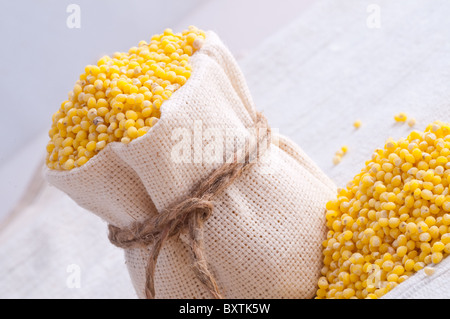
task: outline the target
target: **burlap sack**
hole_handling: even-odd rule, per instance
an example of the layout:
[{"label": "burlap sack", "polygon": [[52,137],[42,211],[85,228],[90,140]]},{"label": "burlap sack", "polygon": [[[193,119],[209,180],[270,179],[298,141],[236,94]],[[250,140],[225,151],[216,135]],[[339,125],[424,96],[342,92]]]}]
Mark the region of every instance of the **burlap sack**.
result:
[{"label": "burlap sack", "polygon": [[[272,130],[277,142],[269,147],[258,161],[215,198],[212,214],[204,226],[204,250],[209,269],[216,280],[222,296],[226,298],[310,298],[314,296],[322,262],[322,242],[326,234],[324,215],[325,203],[335,195],[335,186],[305,154],[292,142]],[[111,143],[100,153],[83,166],[69,171],[45,171],[48,181],[65,192],[81,206],[93,212],[112,225],[123,228],[157,214],[174,203],[189,197],[196,185],[223,164],[214,161],[208,151],[200,161],[192,154],[190,163],[180,162],[174,151],[180,148],[180,137],[173,132],[192,133],[192,151],[201,143],[195,135],[199,128],[204,132],[208,130],[220,133],[226,130],[238,131],[240,136],[249,137],[257,117],[246,83],[233,57],[214,32],[208,32],[204,46],[190,58],[193,69],[191,78],[163,104],[161,119],[147,134],[129,144]],[[161,249],[155,271],[155,289],[157,298],[212,298],[210,294],[197,278],[192,266],[189,245],[186,235],[168,238]],[[139,297],[145,298],[146,269],[151,250],[150,246],[125,250],[125,259],[134,286]],[[236,150],[225,148],[225,157],[229,158]],[[207,137],[203,136],[203,149],[208,145]]]}]

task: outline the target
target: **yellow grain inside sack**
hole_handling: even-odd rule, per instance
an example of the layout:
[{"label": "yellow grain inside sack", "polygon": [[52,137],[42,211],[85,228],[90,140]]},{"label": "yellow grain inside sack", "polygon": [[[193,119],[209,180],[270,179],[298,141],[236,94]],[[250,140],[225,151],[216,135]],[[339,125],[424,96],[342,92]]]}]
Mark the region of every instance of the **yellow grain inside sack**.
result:
[{"label": "yellow grain inside sack", "polygon": [[94,65],[88,65],[66,100],[52,117],[52,126],[49,132],[50,140],[47,146],[47,165],[50,169],[61,170],[69,170],[81,166],[103,149],[108,143],[119,142],[126,144],[143,135],[156,123],[161,114],[160,109],[162,103],[166,100],[189,79],[191,72],[189,57],[202,46],[205,36],[204,32],[194,27],[190,27],[181,33],[175,33],[170,29],[166,29],[163,34],[153,36],[150,42],[142,41],[135,47],[130,48],[128,52],[116,53],[112,56],[104,56]]}]

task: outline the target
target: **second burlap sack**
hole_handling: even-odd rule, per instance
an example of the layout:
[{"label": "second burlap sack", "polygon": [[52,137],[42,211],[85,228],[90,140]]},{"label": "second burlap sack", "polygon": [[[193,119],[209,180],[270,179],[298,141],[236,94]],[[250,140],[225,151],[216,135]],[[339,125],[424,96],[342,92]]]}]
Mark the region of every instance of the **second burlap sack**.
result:
[{"label": "second burlap sack", "polygon": [[[243,76],[230,52],[213,32],[208,32],[204,46],[190,58],[193,69],[191,78],[163,104],[161,119],[147,134],[128,144],[112,143],[82,167],[67,171],[45,170],[48,181],[66,193],[81,206],[98,215],[114,228],[124,229],[165,212],[167,208],[192,196],[199,184],[223,165],[218,158],[232,158],[237,150],[225,148],[223,156],[215,157],[207,150],[213,136],[223,136],[225,131],[238,132],[239,137],[250,138],[258,117]],[[203,228],[202,249],[205,265],[214,279],[221,297],[228,298],[310,298],[314,297],[322,263],[322,241],[327,237],[324,216],[326,202],[335,195],[335,186],[302,151],[299,147],[272,128],[272,144],[251,167],[247,169],[213,199],[213,209]],[[156,298],[210,298],[215,295],[199,280],[196,265],[192,264],[192,246],[186,231],[182,230],[180,235],[170,237],[163,244],[155,262],[154,291]],[[141,298],[148,297],[148,265],[154,246],[150,244],[124,250],[126,263],[137,294]],[[186,154],[186,144],[193,154]]]}]

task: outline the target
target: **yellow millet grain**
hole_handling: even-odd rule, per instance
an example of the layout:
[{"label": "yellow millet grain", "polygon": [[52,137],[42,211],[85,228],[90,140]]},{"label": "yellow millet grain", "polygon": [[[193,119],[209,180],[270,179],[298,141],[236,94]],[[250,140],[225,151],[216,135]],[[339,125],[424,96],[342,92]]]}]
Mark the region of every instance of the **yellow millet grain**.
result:
[{"label": "yellow millet grain", "polygon": [[359,120],[356,120],[353,124],[353,126],[357,129],[361,127],[362,123],[362,121],[358,119]]},{"label": "yellow millet grain", "polygon": [[142,41],[135,47],[130,48],[128,52],[117,52],[111,56],[105,56],[98,60],[97,65],[88,65],[80,76],[73,89],[52,118],[52,124],[49,134],[50,140],[47,145],[47,167],[56,170],[70,170],[86,164],[88,160],[98,154],[108,143],[117,142],[128,144],[133,140],[146,134],[161,116],[161,104],[166,100],[189,79],[192,70],[188,60],[203,44],[206,35],[203,31],[192,26],[181,33],[175,33],[170,29],[166,29],[163,34],[152,36],[150,42]]},{"label": "yellow millet grain", "polygon": [[402,112],[399,113],[394,116],[394,120],[397,122],[403,122],[407,121],[407,117],[406,113]]},{"label": "yellow millet grain", "polygon": [[380,298],[414,273],[430,265],[438,263],[450,254],[450,124],[436,122],[429,125],[424,132],[412,131],[408,137],[396,141],[389,139],[383,149],[375,150],[371,160],[367,161],[364,167],[345,188],[339,190],[337,198],[328,202],[326,206],[326,225],[328,229],[327,238],[323,243],[323,266],[318,284],[317,298]]},{"label": "yellow millet grain", "polygon": [[348,147],[347,145],[343,145],[340,150],[337,151],[333,157],[333,164],[336,165],[340,163],[342,159],[342,158],[348,151]]}]

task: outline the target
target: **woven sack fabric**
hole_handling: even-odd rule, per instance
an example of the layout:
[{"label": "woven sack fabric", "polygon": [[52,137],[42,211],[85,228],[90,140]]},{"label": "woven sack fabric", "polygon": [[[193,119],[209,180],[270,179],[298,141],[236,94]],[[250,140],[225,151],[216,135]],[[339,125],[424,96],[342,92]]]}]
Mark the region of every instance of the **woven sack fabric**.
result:
[{"label": "woven sack fabric", "polygon": [[[161,107],[162,115],[157,124],[145,135],[128,144],[112,143],[81,167],[68,171],[44,171],[49,182],[69,195],[76,203],[99,216],[108,223],[123,228],[136,221],[142,221],[152,214],[157,214],[174,203],[187,198],[198,183],[209,175],[222,164],[214,152],[207,151],[211,141],[210,137],[232,132],[242,138],[250,139],[256,119],[256,111],[242,73],[233,57],[215,33],[207,32],[205,44],[189,59],[194,71],[187,83],[174,93]],[[217,281],[224,298],[310,298],[314,297],[322,263],[322,242],[326,235],[324,215],[326,202],[335,195],[335,185],[303,152],[298,146],[272,128],[273,142],[259,160],[214,200],[214,209],[204,228],[205,253],[209,268]],[[159,256],[155,273],[156,298],[211,298],[193,272],[187,237],[183,235],[166,240]],[[126,263],[138,296],[144,299],[145,271],[151,247],[124,250]],[[177,153],[185,141],[186,134],[191,137],[188,142],[193,154]],[[237,149],[224,147],[224,158],[229,158]],[[202,148],[200,160],[194,151]],[[198,137],[199,129],[203,134]]]}]

